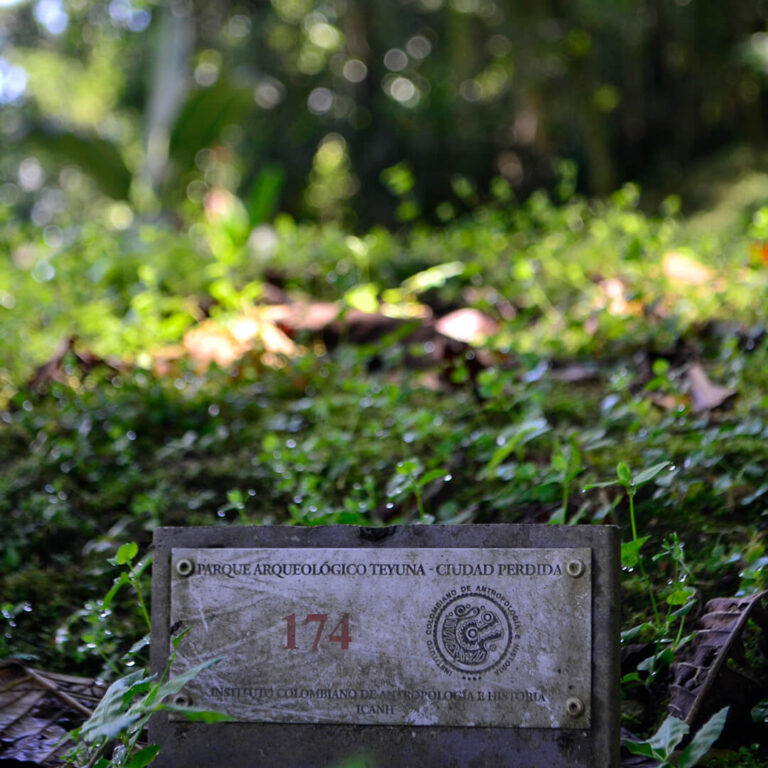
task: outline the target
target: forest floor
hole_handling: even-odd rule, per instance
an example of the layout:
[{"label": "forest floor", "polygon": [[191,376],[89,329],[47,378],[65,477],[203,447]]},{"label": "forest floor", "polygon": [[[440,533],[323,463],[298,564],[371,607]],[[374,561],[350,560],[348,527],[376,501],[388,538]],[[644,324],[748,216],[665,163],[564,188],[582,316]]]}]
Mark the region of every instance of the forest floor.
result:
[{"label": "forest floor", "polygon": [[[499,523],[618,525],[622,528],[622,715],[628,733],[674,765],[693,765],[668,730],[647,741],[670,713],[690,720],[691,732],[720,737],[705,766],[766,766],[765,744],[768,617],[764,607],[768,481],[768,340],[764,302],[768,279],[761,213],[711,234],[673,216],[649,217],[639,213],[631,187],[603,205],[575,200],[556,207],[536,195],[512,215],[501,205],[439,231],[416,229],[404,237],[376,231],[358,239],[333,228],[299,227],[285,219],[242,236],[227,219],[208,221],[206,256],[180,235],[136,235],[117,244],[126,257],[102,265],[92,231],[76,258],[60,257],[56,277],[12,274],[15,308],[6,326],[13,353],[4,364],[0,432],[0,514],[5,522],[0,560],[1,656],[53,672],[110,680],[146,663],[142,609],[133,587],[148,588],[151,530],[160,525],[359,525]],[[728,705],[727,723],[704,724]],[[136,583],[120,576],[129,566]]]}]

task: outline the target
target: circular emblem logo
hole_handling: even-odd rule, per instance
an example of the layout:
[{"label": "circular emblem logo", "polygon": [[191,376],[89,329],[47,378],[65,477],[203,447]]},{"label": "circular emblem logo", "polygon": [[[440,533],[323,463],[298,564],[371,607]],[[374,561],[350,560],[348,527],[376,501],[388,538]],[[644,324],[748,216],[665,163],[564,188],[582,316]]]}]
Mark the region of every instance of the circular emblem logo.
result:
[{"label": "circular emblem logo", "polygon": [[513,632],[513,623],[517,625],[517,617],[506,599],[502,601],[488,595],[476,592],[465,592],[446,601],[433,614],[429,646],[433,657],[439,664],[438,657],[449,667],[468,677],[476,677],[499,666],[506,660],[510,661],[516,655],[517,645],[514,641],[520,637]]}]

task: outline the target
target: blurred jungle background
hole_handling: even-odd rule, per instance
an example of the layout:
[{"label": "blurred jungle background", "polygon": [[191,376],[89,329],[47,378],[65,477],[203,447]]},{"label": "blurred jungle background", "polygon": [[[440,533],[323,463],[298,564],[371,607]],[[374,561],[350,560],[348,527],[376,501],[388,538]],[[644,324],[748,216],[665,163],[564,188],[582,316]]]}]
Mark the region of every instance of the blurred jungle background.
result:
[{"label": "blurred jungle background", "polygon": [[[0,654],[41,668],[112,678],[145,661],[143,601],[133,595],[147,584],[151,530],[158,525],[521,522],[623,526],[623,721],[658,764],[692,765],[702,756],[672,754],[681,737],[644,742],[671,711],[711,742],[724,730],[712,765],[765,766],[765,693],[768,479],[768,151],[768,0],[273,0],[269,2],[93,0],[0,0]],[[0,718],[0,758],[19,740],[7,735],[10,720]],[[715,627],[717,639],[703,650],[696,631]],[[728,722],[703,723],[728,704]]]},{"label": "blurred jungle background", "polygon": [[756,146],[765,139],[765,79],[768,61],[763,2],[748,0],[729,6],[717,2],[582,0],[573,3],[422,0],[406,2],[282,0],[249,4],[176,2],[164,5],[118,0],[109,3],[3,0],[0,57],[3,203],[29,215],[37,226],[53,223],[60,213],[112,202],[112,219],[124,224],[130,214],[193,217],[210,192],[222,189],[239,196],[253,223],[280,210],[302,219],[337,220],[358,231],[412,220],[443,221],[493,196],[494,185],[508,184],[518,200],[555,182],[558,162],[567,159],[578,169],[578,190],[604,196],[626,181],[638,182],[650,194],[687,191],[686,204],[697,205],[707,197],[690,176],[695,163],[736,145]]}]

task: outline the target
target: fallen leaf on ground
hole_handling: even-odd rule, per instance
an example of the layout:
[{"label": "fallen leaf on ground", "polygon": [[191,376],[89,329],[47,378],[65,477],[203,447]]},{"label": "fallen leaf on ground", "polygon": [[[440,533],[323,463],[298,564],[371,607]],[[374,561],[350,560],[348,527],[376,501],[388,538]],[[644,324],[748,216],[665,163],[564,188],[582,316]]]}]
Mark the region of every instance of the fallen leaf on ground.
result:
[{"label": "fallen leaf on ground", "polygon": [[598,281],[599,294],[594,305],[599,309],[604,309],[610,314],[615,316],[638,315],[642,313],[642,305],[636,301],[628,301],[626,297],[629,291],[628,286],[618,277]]},{"label": "fallen leaf on ground", "polygon": [[72,362],[81,373],[86,374],[93,369],[99,366],[103,366],[111,369],[116,372],[122,369],[121,363],[106,359],[87,351],[81,352],[76,349],[76,336],[68,336],[63,339],[50,359],[38,367],[28,383],[29,389],[38,390],[44,385],[52,381],[56,381],[64,384],[68,383],[69,376],[65,370],[65,362]]},{"label": "fallen leaf on ground", "polygon": [[186,332],[183,341],[183,348],[190,358],[204,368],[214,362],[222,367],[228,366],[241,357],[245,350],[242,344],[238,342],[230,330],[212,320],[208,320]]},{"label": "fallen leaf on ground", "polygon": [[736,394],[736,390],[714,384],[708,377],[700,364],[694,363],[688,370],[686,376],[689,385],[692,402],[692,411],[699,412],[714,409],[721,405]]},{"label": "fallen leaf on ground", "polygon": [[[226,325],[216,320],[206,320],[188,331],[183,337],[183,352],[179,349],[162,351],[167,355],[182,352],[182,356],[187,356],[204,370],[213,362],[222,367],[227,367],[241,358],[248,352],[255,351],[262,353],[262,360],[267,364],[273,364],[278,356],[293,357],[301,353],[302,349],[293,342],[272,320],[261,316],[257,313],[249,313],[236,318]],[[162,352],[157,356],[163,358]]]},{"label": "fallen leaf on ground", "polygon": [[710,283],[716,275],[713,270],[690,257],[675,251],[669,251],[663,255],[662,264],[662,271],[669,281],[691,285],[704,285]]},{"label": "fallen leaf on ground", "polygon": [[475,309],[469,308],[462,308],[454,311],[440,318],[435,324],[436,330],[444,335],[459,341],[475,344],[483,343],[491,336],[497,333],[499,329],[498,323],[490,317]]},{"label": "fallen leaf on ground", "polygon": [[671,394],[649,394],[649,399],[656,405],[664,410],[673,411],[679,411],[687,406],[689,400],[682,396]]},{"label": "fallen leaf on ground", "polygon": [[669,712],[692,726],[723,706],[731,705],[734,722],[750,721],[749,714],[751,708],[765,692],[765,680],[754,664],[748,660],[746,636],[751,621],[764,642],[768,636],[768,611],[763,604],[768,593],[764,592],[741,598],[716,598],[707,603],[706,612],[698,621],[697,631],[690,643],[679,650],[672,668],[673,682],[670,688]]},{"label": "fallen leaf on ground", "polygon": [[576,383],[584,381],[597,381],[601,380],[602,376],[601,372],[593,366],[580,364],[579,363],[566,365],[565,367],[553,370],[551,376],[556,380],[568,383]]},{"label": "fallen leaf on ground", "polygon": [[320,331],[335,321],[340,313],[339,305],[332,302],[296,302],[279,304],[263,308],[262,312],[264,316],[284,328],[293,332],[303,330],[314,332]]},{"label": "fallen leaf on ground", "polygon": [[10,761],[47,766],[61,765],[63,755],[72,745],[61,741],[66,733],[89,716],[106,689],[90,679],[51,673],[33,669],[16,662],[10,662],[0,666],[0,762]]}]

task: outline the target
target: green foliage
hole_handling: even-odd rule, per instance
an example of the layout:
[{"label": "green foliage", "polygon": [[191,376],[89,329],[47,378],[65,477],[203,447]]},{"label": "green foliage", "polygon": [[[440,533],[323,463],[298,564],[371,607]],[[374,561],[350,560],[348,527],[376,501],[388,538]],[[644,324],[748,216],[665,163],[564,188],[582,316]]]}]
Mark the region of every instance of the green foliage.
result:
[{"label": "green foliage", "polygon": [[[187,684],[201,672],[219,662],[220,658],[207,661],[176,675],[170,675],[179,643],[189,630],[172,639],[172,649],[167,666],[160,677],[150,674],[146,668],[139,668],[125,674],[112,664],[112,671],[121,674],[108,688],[87,720],[68,734],[74,745],[68,752],[66,764],[88,768],[141,768],[153,762],[161,749],[156,745],[138,747],[150,717],[161,710],[184,714],[189,720],[209,723],[224,722],[229,719],[226,715],[188,706],[188,702],[175,698]],[[138,654],[149,644],[151,626],[140,582],[141,571],[150,561],[149,557],[142,558],[138,565],[132,565],[139,552],[136,542],[127,542],[118,547],[116,556],[109,560],[110,565],[126,566],[108,592],[98,603],[99,609],[98,620],[103,632],[91,642],[107,660],[111,647],[108,640],[111,633],[105,628],[110,624],[111,606],[121,587],[127,583],[134,587],[138,608],[146,623],[147,634],[133,646],[122,660],[124,666],[135,667]]]},{"label": "green foliage", "polygon": [[763,699],[751,709],[751,713],[752,719],[756,722],[768,722],[768,699]]},{"label": "green foliage", "polygon": [[702,763],[706,768],[765,768],[766,762],[760,756],[760,744],[754,743],[748,746],[743,746],[736,750],[718,754]]},{"label": "green foliage", "polygon": [[387,497],[391,499],[400,499],[412,492],[416,501],[420,522],[425,523],[434,522],[434,516],[426,514],[423,499],[423,489],[432,482],[441,479],[449,481],[453,478],[442,468],[436,468],[426,472],[421,462],[417,457],[398,462],[395,468],[396,474],[387,486]]},{"label": "green foliage", "polygon": [[159,752],[159,747],[153,744],[139,749],[138,742],[151,716],[159,711],[171,711],[184,714],[191,720],[210,723],[227,721],[227,717],[219,713],[179,705],[168,701],[177,694],[202,671],[218,663],[222,659],[215,659],[203,663],[172,677],[168,677],[182,635],[174,640],[168,666],[160,679],[144,670],[136,670],[114,681],[107,690],[86,722],[68,735],[77,743],[68,756],[68,765],[85,766],[96,768],[142,768],[152,762]]},{"label": "green foliage", "polygon": [[[764,11],[759,0],[742,0],[738,17],[696,3],[661,5],[651,15],[640,0],[620,4],[601,2],[570,3],[546,10],[531,3],[399,3],[387,13],[368,3],[281,1],[234,7],[217,1],[179,15],[163,4],[145,3],[105,7],[93,0],[51,6],[10,2],[0,7],[0,24],[5,31],[0,59],[3,75],[0,104],[7,115],[0,126],[7,157],[0,165],[0,185],[25,217],[55,189],[58,172],[76,164],[109,199],[129,200],[136,210],[151,214],[197,208],[222,188],[248,199],[252,225],[272,210],[362,224],[446,220],[482,201],[522,198],[548,184],[559,200],[568,199],[578,184],[594,193],[607,194],[620,180],[646,173],[676,185],[702,147],[765,139],[759,116],[766,64],[762,26]],[[17,183],[17,169],[31,155],[44,164],[50,180],[38,186]],[[695,108],[679,94],[682,81],[690,93],[706,93],[706,100]],[[675,199],[662,190],[668,212],[675,213]]]},{"label": "green foliage", "polygon": [[[697,594],[696,589],[691,586],[692,574],[685,560],[684,547],[675,531],[664,540],[662,547],[650,560],[655,573],[665,561],[673,566],[668,579],[668,590],[665,598],[666,610],[660,611],[657,593],[658,585],[649,577],[647,562],[641,551],[651,536],[639,536],[635,515],[635,496],[641,487],[657,478],[670,466],[671,462],[663,461],[634,473],[625,462],[618,462],[616,469],[617,480],[587,485],[587,489],[620,486],[627,493],[632,539],[621,544],[621,561],[623,570],[628,573],[638,571],[647,594],[652,618],[623,631],[621,635],[622,643],[629,643],[641,636],[649,636],[653,646],[653,654],[639,663],[636,672],[627,672],[621,680],[627,690],[639,685],[652,686],[658,675],[667,669],[674,660],[675,651],[690,639],[690,635],[684,637],[685,619],[695,605]],[[670,720],[670,727],[679,727]]]},{"label": "green foliage", "polygon": [[[379,229],[355,236],[338,226],[298,224],[285,215],[257,225],[259,206],[228,194],[218,198],[216,211],[190,211],[183,229],[137,217],[132,209],[95,206],[87,224],[72,213],[65,240],[55,243],[0,208],[6,224],[0,244],[11,257],[0,262],[0,311],[3,319],[0,508],[5,533],[0,562],[1,656],[19,655],[49,667],[123,678],[125,664],[141,667],[146,650],[149,557],[142,556],[157,525],[295,524],[299,525],[506,522],[622,524],[624,642],[650,643],[653,651],[623,679],[623,693],[658,701],[676,649],[688,640],[687,615],[697,598],[752,593],[767,586],[766,507],[768,346],[762,329],[768,270],[752,258],[747,234],[694,234],[686,222],[640,214],[636,189],[629,186],[604,203],[571,198],[561,206],[538,194],[524,203],[500,202],[436,230],[420,226],[396,235]],[[497,321],[497,332],[478,349],[470,346],[426,375],[409,364],[427,350],[404,339],[422,321],[413,319],[388,338],[361,344],[298,330],[296,357],[265,358],[258,347],[230,366],[204,369],[193,359],[163,364],[166,345],[176,345],[207,316],[224,328],[251,310],[277,281],[292,299],[334,301],[343,311],[362,306],[413,318],[428,302],[438,316],[457,306],[475,307]],[[737,390],[727,408],[693,413],[686,372],[690,359],[699,360],[712,380]],[[711,285],[688,284],[664,275],[664,256],[679,251],[713,271]],[[66,336],[78,336],[47,369],[56,375],[26,383]],[[655,711],[646,715],[638,733],[659,724]]]},{"label": "green foliage", "polygon": [[[638,567],[646,584],[657,629],[661,631],[662,623],[659,613],[652,583],[647,574],[641,558],[640,550],[649,537],[639,537],[635,517],[634,499],[639,488],[652,480],[661,472],[670,466],[671,462],[663,461],[634,474],[625,462],[619,462],[616,468],[617,480],[587,485],[586,489],[618,485],[624,488],[629,500],[629,513],[632,539],[622,544],[621,553],[622,566],[627,569]],[[679,553],[681,558],[682,548],[674,549],[675,554]]]},{"label": "green foliage", "polygon": [[712,716],[696,733],[687,746],[679,754],[674,751],[691,729],[685,722],[671,716],[666,718],[656,733],[646,741],[625,740],[624,744],[630,752],[659,761],[660,768],[695,768],[719,737],[725,725],[729,708],[725,707]]},{"label": "green foliage", "polygon": [[[603,204],[574,199],[560,208],[537,194],[524,205],[498,204],[440,230],[419,229],[397,236],[378,229],[356,238],[333,226],[298,225],[285,216],[251,230],[247,203],[222,191],[204,216],[195,211],[185,232],[145,222],[126,204],[95,205],[89,210],[87,223],[68,213],[53,234],[16,221],[0,202],[0,219],[9,222],[2,239],[10,257],[0,261],[0,314],[4,331],[0,355],[0,396],[6,399],[39,363],[49,358],[63,338],[76,335],[88,349],[115,361],[126,358],[148,368],[153,350],[176,343],[206,311],[225,321],[260,296],[266,280],[280,279],[287,289],[327,300],[347,299],[368,309],[395,304],[404,311],[421,295],[443,306],[456,305],[468,294],[478,308],[506,318],[494,344],[501,352],[538,356],[622,355],[642,344],[662,351],[687,332],[714,317],[731,317],[751,326],[759,321],[759,301],[768,279],[759,262],[744,266],[750,243],[745,237],[695,239],[675,221],[644,216],[636,210],[636,200],[630,193]],[[702,261],[721,271],[717,290],[707,291],[685,284],[671,286],[660,267],[665,253],[686,247]],[[674,380],[656,376],[649,390],[676,385]],[[639,310],[663,305],[663,312]]]},{"label": "green foliage", "polygon": [[[0,457],[0,520],[0,655],[120,678],[96,720],[82,734],[94,764],[140,767],[155,756],[134,741],[163,681],[124,675],[124,666],[141,666],[148,642],[148,556],[140,557],[157,525],[457,523],[511,521],[623,525],[623,641],[651,642],[653,653],[624,677],[624,689],[657,701],[695,600],[767,588],[768,343],[764,334],[768,227],[766,160],[756,151],[734,153],[708,177],[689,172],[695,199],[666,171],[658,216],[640,208],[640,187],[627,183],[600,201],[579,197],[580,188],[609,192],[617,179],[680,165],[706,144],[759,135],[765,58],[763,7],[749,0],[737,14],[696,3],[661,4],[649,15],[642,3],[575,2],[544,10],[533,4],[411,2],[377,18],[366,3],[277,1],[234,8],[217,2],[191,7],[187,16],[161,4],[64,2],[57,20],[37,13],[39,3],[0,6]],[[459,306],[481,310],[498,324],[494,336],[437,366],[433,380],[406,366],[427,347],[403,342],[417,320],[389,338],[360,346],[299,331],[296,358],[262,359],[260,346],[227,369],[204,368],[179,350],[187,332],[208,318],[228,332],[256,302],[274,297],[276,284],[292,299],[333,301],[340,307],[415,318],[428,304],[437,316]],[[736,394],[722,410],[694,412],[686,366],[694,360]],[[718,205],[690,220],[679,218],[682,205],[709,197]],[[117,732],[124,748],[107,759],[103,746]],[[679,93],[705,93],[695,110]],[[690,271],[686,278],[667,268],[670,257]],[[658,749],[674,749],[670,723]],[[380,224],[408,224],[395,234]]]}]

